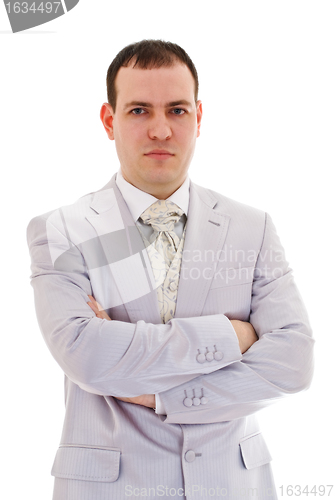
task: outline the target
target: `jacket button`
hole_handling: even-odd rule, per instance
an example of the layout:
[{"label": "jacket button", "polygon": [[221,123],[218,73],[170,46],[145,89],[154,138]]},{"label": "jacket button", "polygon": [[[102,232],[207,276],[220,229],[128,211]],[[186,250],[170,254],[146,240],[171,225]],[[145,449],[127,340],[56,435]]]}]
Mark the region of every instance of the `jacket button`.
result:
[{"label": "jacket button", "polygon": [[214,356],[215,360],[216,360],[220,361],[223,357],[223,353],[220,351],[216,351],[214,354]]},{"label": "jacket button", "polygon": [[188,450],[185,454],[185,460],[188,462],[193,462],[195,459],[196,458],[195,453],[193,450]]},{"label": "jacket button", "polygon": [[187,407],[191,407],[192,405],[192,399],[187,397],[183,400],[183,404]]},{"label": "jacket button", "polygon": [[196,406],[200,405],[200,399],[196,397],[194,397],[193,400],[193,405]]},{"label": "jacket button", "polygon": [[212,352],[208,352],[206,355],[206,360],[208,361],[212,361],[214,359],[213,354]]},{"label": "jacket button", "polygon": [[200,401],[202,405],[203,404],[207,404],[208,400],[208,398],[204,397],[202,397]]},{"label": "jacket button", "polygon": [[196,360],[200,363],[204,363],[206,361],[206,357],[205,354],[198,354],[196,359],[198,359]]}]

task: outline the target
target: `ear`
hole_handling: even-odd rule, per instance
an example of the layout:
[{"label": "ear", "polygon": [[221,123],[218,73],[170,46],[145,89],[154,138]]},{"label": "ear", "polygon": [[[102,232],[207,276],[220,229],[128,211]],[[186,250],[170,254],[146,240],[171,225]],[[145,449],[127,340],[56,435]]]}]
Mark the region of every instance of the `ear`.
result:
[{"label": "ear", "polygon": [[197,108],[196,112],[197,122],[197,137],[201,136],[200,135],[200,129],[202,117],[202,103],[199,99],[196,104],[196,108]]},{"label": "ear", "polygon": [[110,140],[114,140],[113,122],[114,118],[114,113],[112,108],[110,104],[108,103],[104,103],[101,108],[100,113],[100,118]]}]

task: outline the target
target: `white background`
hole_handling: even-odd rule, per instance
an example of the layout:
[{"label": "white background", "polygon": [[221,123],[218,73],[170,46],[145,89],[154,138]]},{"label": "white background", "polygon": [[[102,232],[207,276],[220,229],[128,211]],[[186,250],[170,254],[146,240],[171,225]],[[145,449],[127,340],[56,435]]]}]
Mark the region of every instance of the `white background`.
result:
[{"label": "white background", "polygon": [[335,5],[333,1],[194,1],[96,1],[82,0],[73,10],[52,22],[25,32],[12,34],[4,5],[0,5],[1,76],[0,85],[2,276],[1,420],[3,457],[1,493],[7,499],[51,499],[53,482],[50,472],[54,456],[60,440],[64,413],[63,374],[46,347],[35,317],[33,291],[29,283],[30,260],[26,239],[26,226],[32,217],[73,202],[81,196],[102,187],[119,168],[114,143],[108,140],[99,118],[100,105],[106,100],[105,76],[110,62],[125,45],[146,38],[159,38],[180,44],[189,54],[197,67],[204,113],[202,127],[190,173],[192,181],[269,212],[273,218],[309,313],[315,336],[315,376],[310,390],[288,398],[259,413],[262,428],[273,458],[273,469],[280,499],[280,485],[335,485],[333,448],[334,390],[334,291],[334,216],[334,100]]}]

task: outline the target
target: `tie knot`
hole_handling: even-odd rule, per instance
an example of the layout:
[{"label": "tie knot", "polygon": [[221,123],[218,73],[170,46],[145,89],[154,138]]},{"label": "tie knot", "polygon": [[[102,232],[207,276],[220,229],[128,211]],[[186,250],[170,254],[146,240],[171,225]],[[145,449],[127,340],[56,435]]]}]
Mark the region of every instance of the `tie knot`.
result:
[{"label": "tie knot", "polygon": [[144,223],[151,226],[156,231],[173,231],[175,223],[179,221],[180,218],[184,213],[176,204],[168,200],[158,200],[145,210],[140,217]]}]

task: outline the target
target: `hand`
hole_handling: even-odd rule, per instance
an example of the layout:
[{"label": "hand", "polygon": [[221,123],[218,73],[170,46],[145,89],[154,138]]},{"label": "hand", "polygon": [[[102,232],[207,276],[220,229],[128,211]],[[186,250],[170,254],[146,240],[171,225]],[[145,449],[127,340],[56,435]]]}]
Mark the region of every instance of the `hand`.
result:
[{"label": "hand", "polygon": [[137,404],[151,408],[155,408],[156,405],[155,396],[154,394],[146,394],[141,396],[126,398],[128,397],[117,397],[117,399],[127,402]]},{"label": "hand", "polygon": [[[156,404],[155,399],[155,394],[146,394],[140,396],[128,398],[126,397],[119,397],[113,396],[120,400],[131,403],[142,405],[151,408],[155,408]],[[95,300],[93,296],[89,295],[90,301],[91,302],[87,302],[98,318],[107,320],[111,321],[111,319],[104,310],[99,303]]]},{"label": "hand", "polygon": [[93,296],[89,295],[87,296],[90,298],[91,302],[87,302],[88,304],[99,319],[105,319],[111,321],[111,319],[107,314],[100,304],[95,300]]},{"label": "hand", "polygon": [[233,326],[239,341],[240,350],[242,354],[248,350],[258,339],[258,337],[251,323],[243,321],[237,320],[230,320]]}]

